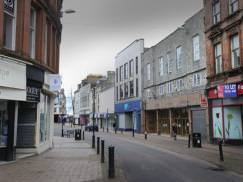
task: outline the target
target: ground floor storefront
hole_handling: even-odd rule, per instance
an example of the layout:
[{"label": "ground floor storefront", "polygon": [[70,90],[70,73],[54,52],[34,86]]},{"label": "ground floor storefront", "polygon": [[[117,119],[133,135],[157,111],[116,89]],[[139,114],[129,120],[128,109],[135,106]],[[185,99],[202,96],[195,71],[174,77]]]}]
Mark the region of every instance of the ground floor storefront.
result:
[{"label": "ground floor storefront", "polygon": [[194,107],[189,107],[175,108],[167,109],[147,110],[145,113],[145,124],[147,132],[152,133],[156,133],[166,135],[173,135],[173,130],[176,131],[177,135],[184,136],[188,136],[188,134],[195,133],[199,133],[201,134],[203,139],[207,140],[207,130],[206,123],[207,109],[199,106],[192,106]]},{"label": "ground floor storefront", "polygon": [[133,101],[121,103],[115,105],[115,112],[117,117],[116,120],[116,127],[118,130],[125,131],[133,131],[140,133],[141,131],[141,101],[139,100],[135,100],[137,101]]}]

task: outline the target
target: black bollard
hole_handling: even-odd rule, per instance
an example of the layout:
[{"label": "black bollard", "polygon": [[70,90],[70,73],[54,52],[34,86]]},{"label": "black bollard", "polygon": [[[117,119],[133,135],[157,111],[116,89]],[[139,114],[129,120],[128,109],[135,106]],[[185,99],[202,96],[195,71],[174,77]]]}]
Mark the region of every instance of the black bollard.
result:
[{"label": "black bollard", "polygon": [[100,152],[100,137],[97,137],[97,154],[101,153]]},{"label": "black bollard", "polygon": [[115,147],[113,146],[109,146],[109,160],[108,165],[109,163],[108,170],[108,177],[110,178],[114,178],[115,176],[115,166],[114,155]]},{"label": "black bollard", "polygon": [[135,133],[134,130],[133,128],[132,133],[133,138],[135,136],[134,133]]},{"label": "black bollard", "polygon": [[190,148],[191,135],[189,133],[188,138],[188,148]]},{"label": "black bollard", "polygon": [[104,163],[105,156],[104,155],[104,140],[101,140],[101,163]]},{"label": "black bollard", "polygon": [[95,136],[93,134],[92,139],[92,148],[95,148]]},{"label": "black bollard", "polygon": [[224,161],[223,151],[222,146],[223,140],[219,140],[218,145],[219,143],[219,151],[220,157],[220,161]]},{"label": "black bollard", "polygon": [[85,140],[84,130],[83,133],[83,140]]},{"label": "black bollard", "polygon": [[145,140],[147,140],[147,132],[145,130]]}]

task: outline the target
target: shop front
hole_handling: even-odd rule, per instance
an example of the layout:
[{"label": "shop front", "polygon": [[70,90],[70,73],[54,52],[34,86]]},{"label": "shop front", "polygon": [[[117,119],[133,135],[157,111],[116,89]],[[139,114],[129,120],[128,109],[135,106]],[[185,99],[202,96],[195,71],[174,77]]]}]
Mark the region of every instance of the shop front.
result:
[{"label": "shop front", "polygon": [[225,143],[238,144],[243,143],[243,138],[242,134],[243,128],[242,118],[243,112],[243,83],[221,85],[216,88],[209,90],[208,95],[210,110],[210,122],[211,126],[210,135],[211,133],[212,142],[216,142],[220,139],[224,139]]},{"label": "shop front", "polygon": [[16,134],[17,128],[16,129],[17,124],[18,110],[19,101],[24,101],[26,98],[26,64],[18,63],[8,58],[4,57],[0,57],[0,160],[7,161],[15,160],[15,156],[16,138],[17,138]]},{"label": "shop front", "polygon": [[116,104],[115,107],[115,112],[118,116],[118,130],[129,131],[135,130],[135,132],[141,132],[141,101],[139,100],[135,100],[137,101],[133,101],[122,103]]}]

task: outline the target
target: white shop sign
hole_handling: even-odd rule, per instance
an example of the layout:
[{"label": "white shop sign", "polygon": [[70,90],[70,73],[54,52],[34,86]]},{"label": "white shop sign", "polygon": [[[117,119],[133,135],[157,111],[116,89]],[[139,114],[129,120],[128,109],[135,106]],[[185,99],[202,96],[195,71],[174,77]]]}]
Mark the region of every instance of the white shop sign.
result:
[{"label": "white shop sign", "polygon": [[6,61],[6,59],[0,58],[0,87],[5,87],[19,89],[26,89],[26,65],[23,64],[19,64],[12,61]]},{"label": "white shop sign", "polygon": [[18,100],[25,101],[26,99],[26,65],[9,60],[0,57],[0,99],[11,100]]}]

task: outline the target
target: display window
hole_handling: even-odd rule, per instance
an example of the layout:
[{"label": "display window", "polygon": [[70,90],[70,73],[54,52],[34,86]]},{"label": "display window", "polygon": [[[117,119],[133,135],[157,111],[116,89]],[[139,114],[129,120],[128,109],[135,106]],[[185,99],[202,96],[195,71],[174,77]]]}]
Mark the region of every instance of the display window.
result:
[{"label": "display window", "polygon": [[8,129],[8,119],[7,102],[5,101],[0,101],[0,147],[6,147],[7,145]]}]

